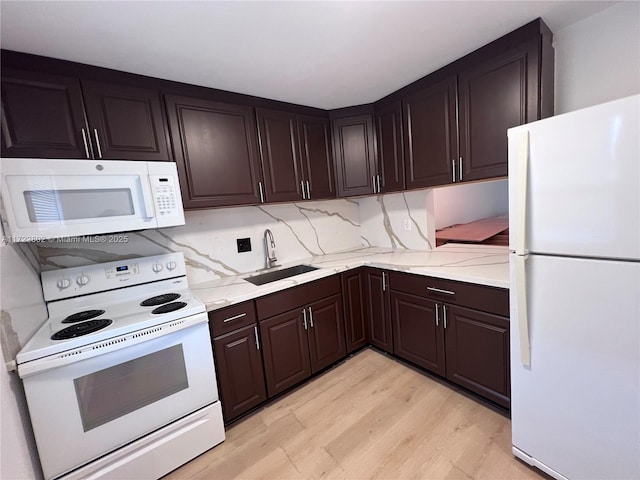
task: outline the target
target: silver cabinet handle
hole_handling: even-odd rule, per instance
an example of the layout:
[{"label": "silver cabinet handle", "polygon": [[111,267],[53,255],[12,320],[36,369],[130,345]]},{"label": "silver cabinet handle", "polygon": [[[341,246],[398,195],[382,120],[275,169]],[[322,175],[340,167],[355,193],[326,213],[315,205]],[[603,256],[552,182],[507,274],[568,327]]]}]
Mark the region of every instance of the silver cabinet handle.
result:
[{"label": "silver cabinet handle", "polygon": [[313,317],[312,308],[310,307],[312,306],[308,307],[309,313],[310,323],[310,327],[313,328],[314,328]]},{"label": "silver cabinet handle", "polygon": [[456,179],[456,160],[454,159],[452,159],[452,182],[455,183]]},{"label": "silver cabinet handle", "polygon": [[463,179],[463,157],[459,157],[459,181],[462,181]]},{"label": "silver cabinet handle", "polygon": [[300,181],[302,193],[302,198],[303,200],[306,199],[305,194],[305,188],[304,181],[302,180]]},{"label": "silver cabinet handle", "polygon": [[455,295],[455,293],[454,291],[446,290],[427,286],[429,287],[426,287],[427,290],[439,293],[442,293],[450,295]]},{"label": "silver cabinet handle", "polygon": [[102,156],[101,147],[98,135],[97,129],[94,128],[94,134],[96,142],[99,158],[102,159]]},{"label": "silver cabinet handle", "polygon": [[379,194],[381,192],[380,181],[380,175],[378,175],[380,174],[376,175],[377,181],[377,190]]},{"label": "silver cabinet handle", "polygon": [[386,291],[386,272],[382,272],[382,291]]},{"label": "silver cabinet handle", "polygon": [[303,315],[303,319],[304,329],[307,330],[307,313],[305,308],[304,307],[302,311]]},{"label": "silver cabinet handle", "polygon": [[443,325],[446,330],[447,327],[447,312],[446,305],[444,305],[442,306],[443,310]]},{"label": "silver cabinet handle", "polygon": [[439,325],[439,306],[436,302],[435,307],[435,324],[437,328]]},{"label": "silver cabinet handle", "polygon": [[307,195],[307,199],[310,199],[310,184],[308,180],[306,182]]},{"label": "silver cabinet handle", "polygon": [[376,179],[375,175],[373,176],[372,177],[372,183],[373,189],[373,193],[377,193],[376,188],[376,182],[375,178]]},{"label": "silver cabinet handle", "polygon": [[226,323],[243,317],[247,315],[247,313],[245,312],[225,319],[224,318],[223,323]]},{"label": "silver cabinet handle", "polygon": [[259,190],[260,202],[263,203],[265,202],[264,195],[264,193],[262,183],[263,182],[259,181]]},{"label": "silver cabinet handle", "polygon": [[88,159],[91,158],[87,141],[87,135],[84,128],[81,128],[81,132],[82,134],[85,151],[86,156]]},{"label": "silver cabinet handle", "polygon": [[256,346],[257,350],[260,350],[260,346],[259,339],[258,335],[257,326],[254,326],[254,333]]}]

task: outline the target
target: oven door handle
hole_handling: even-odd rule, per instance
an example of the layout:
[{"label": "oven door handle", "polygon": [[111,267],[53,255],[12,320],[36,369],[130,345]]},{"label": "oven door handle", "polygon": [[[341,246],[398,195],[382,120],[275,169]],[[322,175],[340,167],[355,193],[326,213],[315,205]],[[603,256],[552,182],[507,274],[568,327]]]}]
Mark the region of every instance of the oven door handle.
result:
[{"label": "oven door handle", "polygon": [[39,359],[19,364],[17,368],[18,375],[22,378],[52,369],[109,353],[125,348],[147,342],[151,340],[177,332],[201,323],[208,323],[207,313],[199,313],[194,315],[123,335],[110,338],[88,345]]}]

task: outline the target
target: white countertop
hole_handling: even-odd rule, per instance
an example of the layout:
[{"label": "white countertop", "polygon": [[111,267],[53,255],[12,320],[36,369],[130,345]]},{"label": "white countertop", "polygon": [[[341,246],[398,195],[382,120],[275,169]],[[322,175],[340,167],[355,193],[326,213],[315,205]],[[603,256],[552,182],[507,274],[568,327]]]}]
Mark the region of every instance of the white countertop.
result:
[{"label": "white countertop", "polygon": [[281,268],[301,264],[317,266],[317,270],[260,286],[256,286],[243,279],[262,272],[256,272],[190,285],[190,287],[205,304],[208,312],[214,310],[279,291],[365,265],[385,269],[444,278],[459,281],[503,288],[509,288],[509,256],[508,247],[479,245],[448,244],[429,251],[420,251],[373,247],[366,247],[338,253],[311,257],[289,264],[284,264]]}]

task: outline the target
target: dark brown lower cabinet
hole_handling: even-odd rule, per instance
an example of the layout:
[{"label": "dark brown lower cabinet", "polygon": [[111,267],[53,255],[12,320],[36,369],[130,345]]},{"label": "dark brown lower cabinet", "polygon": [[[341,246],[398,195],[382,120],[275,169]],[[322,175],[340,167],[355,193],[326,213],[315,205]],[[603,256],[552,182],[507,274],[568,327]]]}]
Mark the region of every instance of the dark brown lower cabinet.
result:
[{"label": "dark brown lower cabinet", "polygon": [[341,274],[342,290],[344,309],[345,337],[347,353],[350,353],[367,344],[368,342],[368,324],[366,314],[366,292],[364,283],[365,281],[364,269],[356,269]]},{"label": "dark brown lower cabinet", "polygon": [[436,313],[436,303],[431,300],[402,292],[392,291],[390,295],[391,299],[391,315],[393,326],[394,353],[398,356],[440,375],[445,376],[445,350],[444,333]]},{"label": "dark brown lower cabinet", "polygon": [[393,338],[390,313],[389,289],[388,285],[389,273],[373,268],[366,268],[364,274],[365,278],[366,300],[366,314],[369,324],[369,339],[371,344],[389,353],[393,353]]},{"label": "dark brown lower cabinet", "polygon": [[447,318],[445,338],[446,348],[446,370],[448,379],[505,407],[510,406],[510,370],[509,319],[504,317],[462,307],[445,305]]},{"label": "dark brown lower cabinet", "polygon": [[223,410],[224,420],[228,422],[263,402],[267,399],[264,377],[264,371],[257,330],[257,323],[214,339],[213,346]]},{"label": "dark brown lower cabinet", "polygon": [[344,325],[342,317],[342,299],[340,294],[314,302],[307,307],[308,315],[307,321],[310,359],[312,373],[319,371],[346,356],[346,350],[344,332]]},{"label": "dark brown lower cabinet", "polygon": [[510,407],[510,347],[509,342],[508,291],[503,289],[405,273],[391,272],[391,316],[393,324],[394,354],[441,376],[504,407]]},{"label": "dark brown lower cabinet", "polygon": [[265,368],[265,376],[269,396],[272,396],[298,383],[311,375],[311,368],[307,335],[307,331],[302,320],[301,309],[297,308],[260,322],[260,331],[263,342],[263,353]]}]

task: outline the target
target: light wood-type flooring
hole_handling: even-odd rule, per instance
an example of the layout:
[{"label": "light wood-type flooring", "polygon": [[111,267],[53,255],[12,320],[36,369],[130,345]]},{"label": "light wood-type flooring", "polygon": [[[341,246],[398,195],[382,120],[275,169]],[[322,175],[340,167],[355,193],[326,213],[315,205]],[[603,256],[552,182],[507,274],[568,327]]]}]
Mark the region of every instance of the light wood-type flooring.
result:
[{"label": "light wood-type flooring", "polygon": [[183,479],[361,479],[541,479],[545,477],[512,456],[509,418],[372,349],[366,349],[324,374],[229,428],[226,441],[165,477],[170,480]]}]

